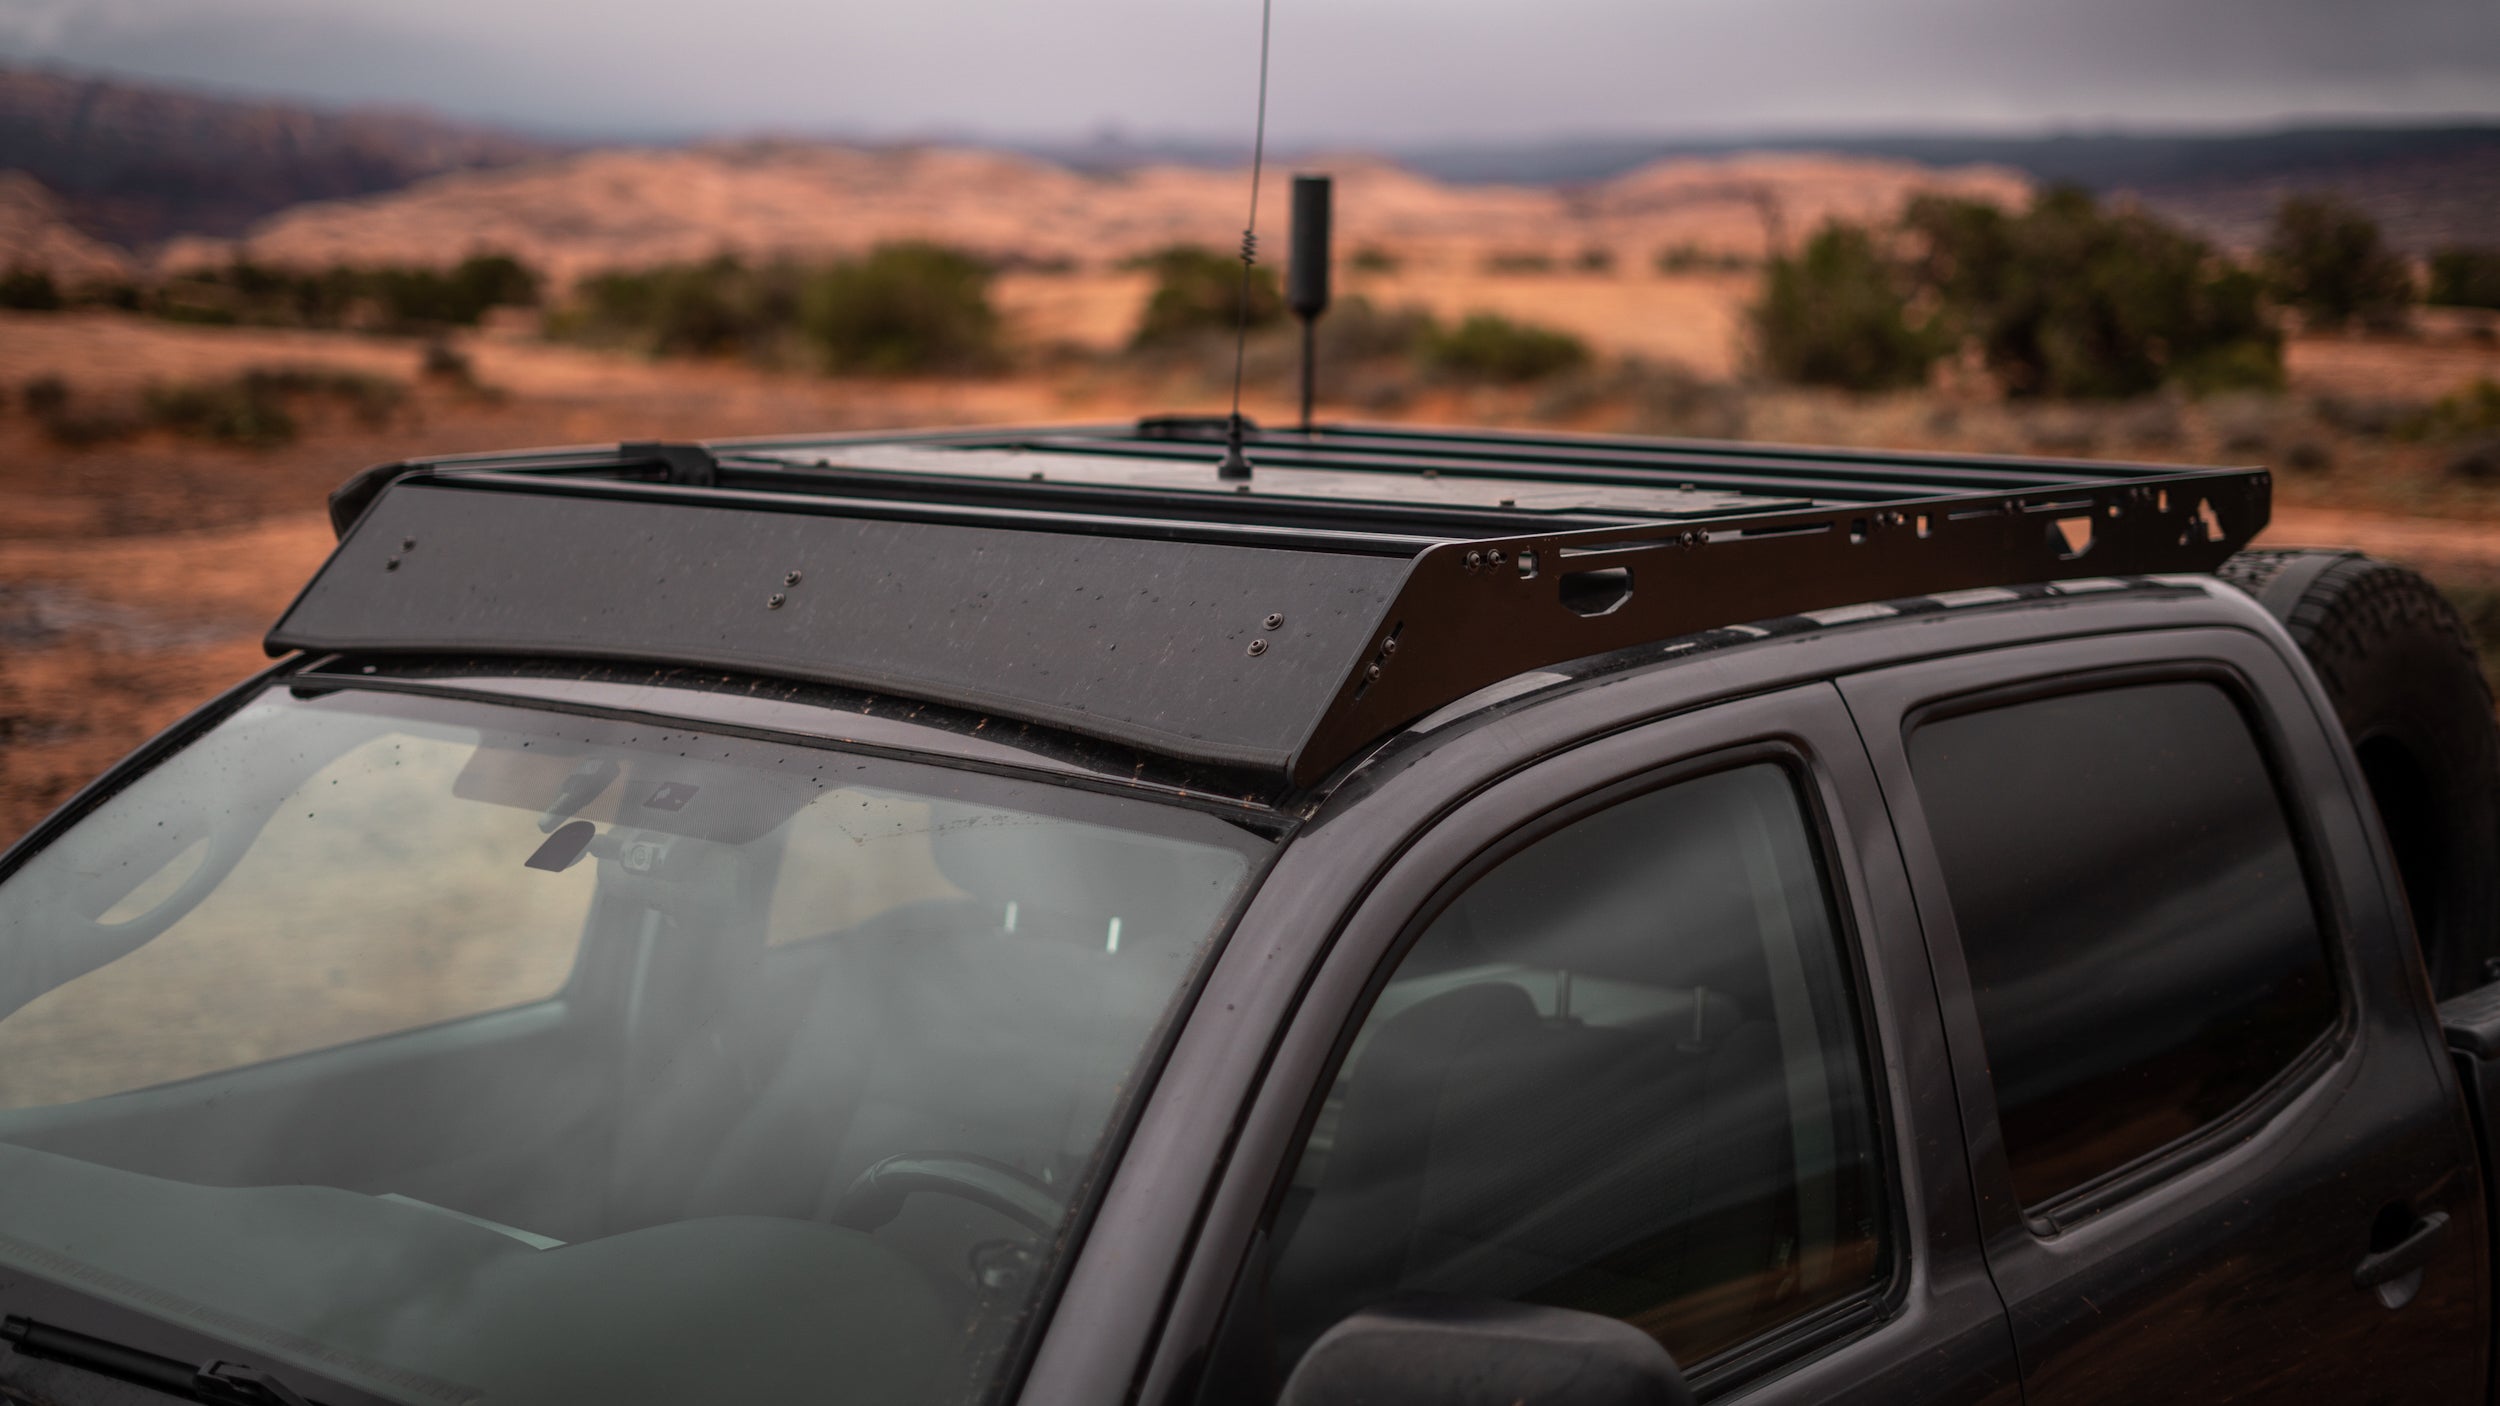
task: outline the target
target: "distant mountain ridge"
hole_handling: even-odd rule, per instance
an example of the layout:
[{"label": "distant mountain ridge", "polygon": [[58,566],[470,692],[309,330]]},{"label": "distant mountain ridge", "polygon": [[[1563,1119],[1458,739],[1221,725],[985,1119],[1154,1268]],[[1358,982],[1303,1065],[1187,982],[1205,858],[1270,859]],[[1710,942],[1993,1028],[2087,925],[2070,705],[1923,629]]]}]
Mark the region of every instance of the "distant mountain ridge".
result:
[{"label": "distant mountain ridge", "polygon": [[1539,142],[1429,145],[1400,149],[1391,155],[1409,168],[1452,182],[1565,183],[1606,180],[1661,159],[1746,152],[1801,151],[1902,160],[1937,166],[1982,164],[2011,167],[2043,183],[2071,183],[2102,191],[2157,189],[2225,182],[2292,179],[2372,168],[2390,161],[2417,161],[2478,154],[2500,146],[2500,122],[2394,126],[2305,125],[2260,132],[2193,134],[2181,133],[2061,132],[2032,135],[1959,135],[1916,132],[1780,135],[1683,140],[1600,136]]},{"label": "distant mountain ridge", "polygon": [[[1133,247],[1148,227],[1167,233],[1217,197],[1189,177],[1230,172],[1244,154],[1223,143],[1183,141],[712,142],[663,147],[554,142],[414,112],[330,109],[0,63],[0,173],[23,173],[0,191],[0,257],[77,267],[131,253],[144,266],[163,248],[238,241],[277,254],[329,248],[344,258],[363,237],[406,250],[381,217],[336,209],[453,178],[479,221],[571,264],[602,263],[625,248],[848,246],[869,229],[929,228],[940,207],[990,239],[980,203],[941,178],[917,215],[888,183],[962,168],[976,146],[998,160],[1008,186],[1036,195],[1055,255],[1087,241]],[[1435,225],[1481,205],[1487,241],[1535,244],[1541,228],[1558,239],[1670,238],[1739,252],[1759,241],[1743,228],[1762,217],[1698,207],[1764,205],[1755,187],[1791,160],[1894,169],[1871,185],[1817,175],[1780,204],[1789,238],[1818,215],[1856,211],[1867,189],[1897,190],[1898,170],[1914,165],[1946,181],[1975,168],[2037,183],[2072,181],[2108,194],[2126,192],[2236,248],[2255,244],[2284,194],[2330,190],[2363,205],[2405,250],[2500,238],[2500,123],[2415,126],[2314,126],[2248,134],[1840,135],[1684,140],[1619,137],[1407,147],[1356,157],[1320,151],[1270,152],[1274,160],[1403,171],[1406,183],[1369,178],[1370,194],[1403,211],[1381,227]],[[552,210],[499,210],[496,184],[459,186],[459,177],[527,176],[512,192],[573,207],[587,232],[636,205],[647,236],[602,235],[567,248]],[[612,202],[545,169],[613,155],[627,195]],[[1626,180],[1652,207],[1665,200],[1687,211],[1671,221],[1618,208]],[[1571,213],[1563,224],[1505,223],[1554,197]],[[1634,176],[1666,163],[1686,174],[1653,190]],[[446,215],[463,201],[417,190],[414,206]],[[473,243],[457,226],[432,224],[438,236]],[[1719,165],[1770,160],[1731,177]],[[952,150],[954,166],[914,155]],[[1066,181],[1026,169],[1044,162]]]},{"label": "distant mountain ridge", "polygon": [[327,111],[280,102],[230,98],[118,79],[0,66],[0,169],[26,172],[60,199],[72,224],[91,236],[136,249],[182,234],[234,235],[276,211],[309,201],[375,194],[449,171],[510,165],[558,154],[557,145],[423,114],[377,110]]},{"label": "distant mountain ridge", "polygon": [[[1381,154],[1408,170],[1457,185],[1600,185],[1661,162],[1786,153],[1914,163],[1933,168],[1983,166],[2017,171],[2040,185],[2073,183],[2106,195],[2129,194],[2229,245],[2245,247],[2261,240],[2275,205],[2288,193],[2335,193],[2369,210],[2399,247],[2419,252],[2444,244],[2500,242],[2500,123],[2450,123],[2397,126],[2309,125],[2251,133],[2051,133],[2034,135],[1818,134],[1685,139],[1598,136],[1537,141],[1461,143],[1399,147]],[[1024,147],[1078,169],[1109,170],[1145,163],[1227,164],[1237,158],[1204,143],[1102,142]]]}]

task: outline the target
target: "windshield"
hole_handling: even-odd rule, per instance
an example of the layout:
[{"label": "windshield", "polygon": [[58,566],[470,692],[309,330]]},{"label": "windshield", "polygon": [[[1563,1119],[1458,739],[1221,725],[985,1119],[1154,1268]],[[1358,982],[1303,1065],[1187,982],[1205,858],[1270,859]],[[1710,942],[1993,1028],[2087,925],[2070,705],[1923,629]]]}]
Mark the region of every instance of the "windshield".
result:
[{"label": "windshield", "polygon": [[25,1272],[213,1333],[265,1367],[295,1366],[409,1402],[960,1401],[988,1393],[1088,1191],[1116,1110],[1263,844],[1217,816],[1059,787],[777,743],[420,695],[266,692],[100,806],[0,882],[0,1285]]}]

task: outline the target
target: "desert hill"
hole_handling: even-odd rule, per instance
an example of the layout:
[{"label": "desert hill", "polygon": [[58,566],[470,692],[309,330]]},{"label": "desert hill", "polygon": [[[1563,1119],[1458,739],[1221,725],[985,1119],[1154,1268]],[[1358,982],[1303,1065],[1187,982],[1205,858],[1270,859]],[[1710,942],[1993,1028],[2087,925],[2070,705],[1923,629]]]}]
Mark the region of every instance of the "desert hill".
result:
[{"label": "desert hill", "polygon": [[1983,165],[2013,169],[2040,184],[2078,184],[2106,196],[2131,196],[2227,245],[2247,249],[2260,241],[2277,202],[2287,193],[2331,192],[2367,210],[2397,247],[2420,254],[2445,244],[2487,242],[2500,204],[2500,123],[2391,126],[2292,125],[2272,130],[2200,133],[2125,131],[1939,135],[1910,132],[1696,139],[1586,138],[1499,144],[1426,146],[1399,154],[1407,167],[1444,180],[1543,184],[1600,182],[1667,159],[1802,151],[1907,162],[1933,168]]},{"label": "desert hill", "polygon": [[76,284],[116,281],[130,276],[131,264],[121,251],[89,237],[71,223],[63,203],[39,182],[22,172],[0,170],[0,273],[19,268],[44,271],[65,282]]},{"label": "desert hill", "polygon": [[2227,246],[2250,249],[2262,243],[2279,203],[2289,195],[2329,193],[2354,204],[2379,221],[2389,241],[2401,249],[2422,254],[2447,245],[2488,245],[2500,239],[2500,133],[2481,146],[2420,153],[2397,152],[2380,161],[2289,172],[2277,171],[2195,181],[2177,180],[2144,186],[2139,195],[2148,207],[2200,230]]},{"label": "desert hill", "polygon": [[419,114],[380,110],[328,111],[279,102],[234,99],[153,84],[0,66],[0,170],[24,171],[60,196],[72,222],[89,235],[134,248],[184,232],[235,234],[268,214],[305,201],[389,191],[434,173],[540,158],[558,150],[550,144]]},{"label": "desert hill", "polygon": [[[754,259],[850,251],[897,238],[934,237],[1013,264],[1064,263],[1097,267],[1178,241],[1228,246],[1243,216],[1245,173],[1174,165],[1089,174],[1027,156],[954,148],[877,149],[794,143],[752,143],[671,150],[604,150],[516,167],[440,175],[393,194],[299,206],[262,221],[235,242],[185,240],[166,251],[173,266],[221,260],[237,252],[268,264],[437,263],[484,249],[511,253],[564,279],[592,271],[732,253]],[[1337,175],[1340,247],[1381,246],[1418,263],[1468,263],[1494,253],[1567,261],[1601,248],[1626,265],[1643,264],[1663,247],[1757,256],[1777,234],[1793,238],[1827,218],[1888,216],[1912,193],[1931,189],[2017,202],[2028,188],[2020,176],[1995,168],[1933,170],[1895,161],[1789,155],[1669,161],[1587,188],[1447,184],[1365,157],[1312,163]],[[1281,241],[1281,206],[1270,205],[1265,238]]]}]

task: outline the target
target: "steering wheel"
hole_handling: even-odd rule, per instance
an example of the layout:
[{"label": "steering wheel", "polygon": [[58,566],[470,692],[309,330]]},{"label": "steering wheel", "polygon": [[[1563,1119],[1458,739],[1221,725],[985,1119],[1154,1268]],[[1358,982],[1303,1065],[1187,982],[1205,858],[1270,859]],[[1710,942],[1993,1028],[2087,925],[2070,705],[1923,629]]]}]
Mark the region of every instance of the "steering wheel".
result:
[{"label": "steering wheel", "polygon": [[833,1223],[865,1232],[887,1224],[899,1213],[906,1197],[923,1192],[951,1195],[996,1211],[1037,1234],[1047,1235],[1056,1228],[1065,1210],[1051,1190],[1036,1178],[1004,1162],[969,1154],[939,1152],[906,1154],[886,1158],[863,1171],[839,1198],[828,1217]]}]

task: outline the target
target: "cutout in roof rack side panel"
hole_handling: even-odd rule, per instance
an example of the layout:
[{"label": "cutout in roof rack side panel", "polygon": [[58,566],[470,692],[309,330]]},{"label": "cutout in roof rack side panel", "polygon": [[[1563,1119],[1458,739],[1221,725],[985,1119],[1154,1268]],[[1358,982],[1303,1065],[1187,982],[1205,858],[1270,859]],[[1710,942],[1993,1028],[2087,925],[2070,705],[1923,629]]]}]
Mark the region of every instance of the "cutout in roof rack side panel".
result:
[{"label": "cutout in roof rack side panel", "polygon": [[644,660],[750,671],[936,700],[1038,722],[1196,761],[1284,772],[1358,658],[1410,566],[1405,558],[1231,546],[1135,536],[1087,535],[515,492],[418,481],[392,485],[361,519],[267,639],[271,649],[485,653]]}]

